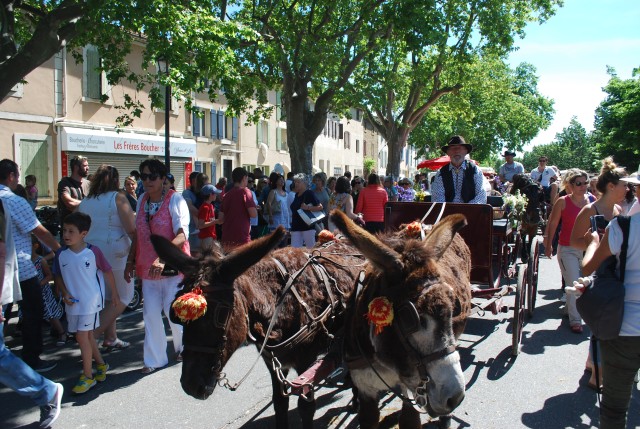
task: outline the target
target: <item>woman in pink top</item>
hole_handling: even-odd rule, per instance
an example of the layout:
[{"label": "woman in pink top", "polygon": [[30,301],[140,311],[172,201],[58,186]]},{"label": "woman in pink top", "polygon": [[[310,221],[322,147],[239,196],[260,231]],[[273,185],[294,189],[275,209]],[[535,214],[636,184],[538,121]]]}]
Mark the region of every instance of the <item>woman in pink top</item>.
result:
[{"label": "woman in pink top", "polygon": [[[545,253],[548,257],[552,257],[552,245],[553,233],[556,229],[560,220],[562,220],[558,249],[558,260],[561,272],[566,285],[571,286],[581,275],[581,262],[583,255],[583,251],[571,246],[571,233],[576,219],[582,208],[591,202],[587,195],[588,177],[587,173],[578,169],[571,169],[566,173],[568,182],[567,195],[559,198],[554,205],[547,226],[544,239]],[[576,308],[576,296],[568,293],[566,305],[571,329],[574,333],[582,333],[582,320]]]},{"label": "woman in pink top", "polygon": [[[167,190],[163,185],[167,174],[166,168],[163,163],[155,159],[148,159],[141,163],[140,170],[145,192],[139,199],[136,214],[136,236],[128,257],[125,273],[125,279],[130,280],[134,267],[138,277],[142,279],[142,287],[144,299],[143,316],[145,326],[143,375],[168,364],[166,349],[166,337],[162,314],[163,310],[168,319],[171,305],[183,276],[169,273],[163,261],[159,259],[150,241],[151,234],[159,235],[171,240],[174,245],[182,249],[186,254],[190,254],[188,238],[190,215],[186,202],[180,194],[171,189]],[[181,360],[182,340],[182,327],[169,321],[177,360]]]},{"label": "woman in pink top", "polygon": [[384,207],[388,199],[387,191],[381,185],[379,177],[375,172],[368,175],[368,184],[366,188],[362,189],[356,205],[356,213],[362,213],[366,224],[364,229],[373,234],[384,230]]}]

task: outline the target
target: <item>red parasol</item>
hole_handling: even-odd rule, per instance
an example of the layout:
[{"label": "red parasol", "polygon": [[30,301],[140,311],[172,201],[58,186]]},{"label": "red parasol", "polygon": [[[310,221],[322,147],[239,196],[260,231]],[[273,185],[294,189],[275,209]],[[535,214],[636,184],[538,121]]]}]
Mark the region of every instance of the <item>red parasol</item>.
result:
[{"label": "red parasol", "polygon": [[[445,155],[440,157],[420,162],[417,166],[418,169],[423,169],[421,168],[432,170],[438,170],[449,163],[450,159],[448,155]],[[479,162],[472,160],[477,166]]]},{"label": "red parasol", "polygon": [[448,155],[446,155],[433,159],[431,159],[420,162],[417,166],[418,170],[423,168],[431,170],[438,170],[442,167],[450,162],[450,159]]}]

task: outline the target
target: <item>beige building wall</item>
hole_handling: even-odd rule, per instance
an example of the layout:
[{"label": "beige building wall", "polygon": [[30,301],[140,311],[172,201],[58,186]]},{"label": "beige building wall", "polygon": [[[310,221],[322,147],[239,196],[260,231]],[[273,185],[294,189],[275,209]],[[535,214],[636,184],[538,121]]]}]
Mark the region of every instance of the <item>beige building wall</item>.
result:
[{"label": "beige building wall", "polygon": [[[0,157],[17,160],[23,170],[33,169],[34,159],[39,159],[40,168],[37,172],[41,204],[55,204],[57,183],[66,171],[64,151],[66,130],[80,130],[87,135],[112,134],[117,130],[121,135],[153,138],[157,141],[164,137],[165,115],[163,110],[151,109],[147,89],[137,93],[132,84],[126,82],[110,87],[102,75],[101,90],[110,97],[105,103],[87,95],[88,60],[77,64],[72,56],[64,50],[24,78],[29,83],[16,86],[16,91],[0,102]],[[247,124],[246,114],[236,118],[226,116],[227,104],[223,93],[212,103],[206,94],[197,95],[194,105],[203,111],[203,117],[198,119],[177,100],[173,100],[170,115],[170,132],[173,139],[196,142],[192,162],[185,165],[185,177],[191,169],[206,172],[214,182],[223,175],[229,177],[233,167],[244,166],[250,169],[258,166],[268,175],[278,163],[287,174],[291,167],[286,133],[287,123],[279,108],[280,98],[276,90],[268,93],[268,100],[274,108],[271,116],[255,124]],[[341,175],[348,169],[355,175],[362,175],[364,153],[377,152],[375,133],[365,132],[359,112],[353,111],[350,121],[330,114],[324,132],[317,138],[313,153],[314,171],[325,171],[328,176]],[[123,104],[125,93],[145,105],[140,118],[136,118],[130,127],[117,128],[116,120],[123,112],[119,106]],[[141,72],[142,45],[134,45],[127,61],[133,71]],[[99,160],[109,159],[110,153],[86,153],[90,160],[90,170],[95,170],[99,164],[91,162],[92,158]],[[151,155],[127,153],[119,158],[134,157],[138,160]],[[219,120],[224,122],[224,132],[220,131]],[[222,117],[212,116],[212,112],[216,115],[222,111]],[[91,54],[84,51],[85,60]]]}]

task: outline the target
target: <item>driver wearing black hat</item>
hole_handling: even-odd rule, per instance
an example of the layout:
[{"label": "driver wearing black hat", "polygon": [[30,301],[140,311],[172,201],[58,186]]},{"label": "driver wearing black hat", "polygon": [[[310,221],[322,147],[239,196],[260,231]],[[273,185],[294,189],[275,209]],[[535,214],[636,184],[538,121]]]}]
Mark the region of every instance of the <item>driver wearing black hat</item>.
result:
[{"label": "driver wearing black hat", "polygon": [[524,174],[525,171],[523,165],[519,162],[513,160],[516,155],[514,151],[507,150],[502,154],[506,162],[500,167],[498,172],[500,179],[503,183],[512,182],[513,176],[516,174]]},{"label": "driver wearing black hat", "polygon": [[435,178],[432,187],[432,202],[439,202],[468,203],[486,204],[487,198],[483,185],[483,177],[482,172],[474,163],[467,159],[467,156],[473,149],[472,145],[465,142],[464,137],[456,135],[452,137],[446,145],[441,147],[442,151],[446,153],[450,159],[450,163],[441,168]]}]

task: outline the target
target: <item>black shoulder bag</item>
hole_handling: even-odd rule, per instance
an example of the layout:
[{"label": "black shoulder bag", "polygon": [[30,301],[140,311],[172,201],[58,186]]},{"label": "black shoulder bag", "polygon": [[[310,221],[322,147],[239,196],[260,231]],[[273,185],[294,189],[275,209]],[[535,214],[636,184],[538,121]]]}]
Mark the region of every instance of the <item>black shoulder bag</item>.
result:
[{"label": "black shoulder bag", "polygon": [[593,277],[592,283],[586,288],[584,292],[576,301],[577,309],[581,316],[589,327],[596,338],[600,340],[609,340],[618,338],[623,319],[625,291],[624,281],[630,224],[630,218],[626,216],[618,216],[617,219],[623,233],[623,241],[619,258],[620,262],[620,277],[616,275],[617,257],[613,255],[606,259],[597,270]]}]

